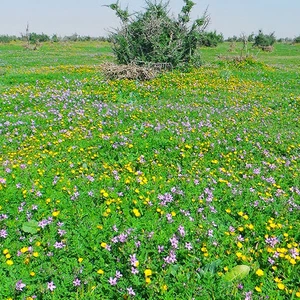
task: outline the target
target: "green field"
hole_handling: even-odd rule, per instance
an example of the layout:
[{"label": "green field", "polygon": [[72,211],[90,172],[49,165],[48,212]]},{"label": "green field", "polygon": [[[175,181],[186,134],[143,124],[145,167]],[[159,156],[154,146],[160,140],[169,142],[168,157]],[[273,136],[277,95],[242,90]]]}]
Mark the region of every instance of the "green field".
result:
[{"label": "green field", "polygon": [[102,75],[100,63],[113,59],[109,43],[96,42],[44,43],[36,50],[25,49],[21,42],[0,45],[0,299],[284,299],[300,298],[300,89],[300,45],[276,44],[273,53],[260,52],[249,45],[248,53],[253,56],[240,62],[223,58],[241,55],[241,45],[237,44],[234,51],[229,52],[230,44],[224,43],[215,48],[202,48],[203,66],[197,69],[164,73],[150,81],[108,80]]}]

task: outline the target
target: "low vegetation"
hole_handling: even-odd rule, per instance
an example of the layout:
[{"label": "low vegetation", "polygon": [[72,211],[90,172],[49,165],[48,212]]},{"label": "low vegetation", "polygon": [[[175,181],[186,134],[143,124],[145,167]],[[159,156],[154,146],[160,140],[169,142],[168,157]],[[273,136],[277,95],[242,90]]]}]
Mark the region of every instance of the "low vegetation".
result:
[{"label": "low vegetation", "polygon": [[269,65],[257,60],[221,60],[211,55],[211,51],[227,57],[229,45],[225,43],[214,49],[203,48],[202,53],[207,65],[187,72],[171,71],[147,81],[122,79],[106,80],[96,62],[107,61],[109,52],[108,44],[96,42],[79,42],[66,44],[45,42],[37,51],[27,51],[18,43],[0,46],[1,67],[5,72],[1,77],[0,141],[2,146],[0,161],[0,242],[1,284],[0,295],[2,299],[112,299],[117,298],[140,299],[293,299],[300,297],[299,272],[299,132],[299,82],[297,63],[291,69],[287,63],[278,66],[278,53],[293,53],[285,62],[297,57],[297,45],[275,45],[277,54],[262,54],[261,59],[273,59]]}]

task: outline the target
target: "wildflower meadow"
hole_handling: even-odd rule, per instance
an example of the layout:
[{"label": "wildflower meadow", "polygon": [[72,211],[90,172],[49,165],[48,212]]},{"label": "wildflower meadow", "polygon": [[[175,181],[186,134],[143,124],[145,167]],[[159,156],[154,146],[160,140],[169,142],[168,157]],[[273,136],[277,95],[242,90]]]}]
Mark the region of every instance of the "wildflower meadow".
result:
[{"label": "wildflower meadow", "polygon": [[36,51],[23,49],[20,41],[0,46],[0,299],[206,299],[300,299],[300,110],[299,45],[275,44],[275,52],[258,54],[256,59],[250,58],[239,62],[219,60],[215,55],[225,53],[229,46],[225,43],[214,49],[202,49],[204,65],[196,69],[166,72],[149,81],[121,80],[107,80],[101,71],[100,63],[112,59],[109,44],[101,42],[45,43]]}]

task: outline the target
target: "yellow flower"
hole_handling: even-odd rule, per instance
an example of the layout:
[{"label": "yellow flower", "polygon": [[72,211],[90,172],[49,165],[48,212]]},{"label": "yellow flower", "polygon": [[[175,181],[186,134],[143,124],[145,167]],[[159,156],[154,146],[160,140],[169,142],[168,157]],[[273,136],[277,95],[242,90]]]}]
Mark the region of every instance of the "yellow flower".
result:
[{"label": "yellow flower", "polygon": [[257,292],[262,292],[262,289],[260,287],[256,286],[255,289]]},{"label": "yellow flower", "polygon": [[98,274],[103,275],[104,273],[105,272],[101,269],[100,268],[97,272]]},{"label": "yellow flower", "polygon": [[104,242],[103,242],[100,244],[102,248],[106,248],[107,246],[108,245]]},{"label": "yellow flower", "polygon": [[283,283],[278,283],[277,286],[280,290],[284,290],[285,286]]},{"label": "yellow flower", "polygon": [[28,251],[28,247],[23,247],[23,249],[22,247],[20,251],[23,253],[27,252]]},{"label": "yellow flower", "polygon": [[242,248],[243,246],[244,245],[240,242],[238,242],[237,245],[238,248]]},{"label": "yellow flower", "polygon": [[78,257],[78,261],[80,264],[83,260],[84,259],[80,257],[79,259]]},{"label": "yellow flower", "polygon": [[57,217],[60,213],[60,211],[54,211],[52,214],[53,217]]},{"label": "yellow flower", "polygon": [[141,215],[138,209],[134,208],[133,211],[133,212],[136,217],[140,217]]},{"label": "yellow flower", "polygon": [[289,260],[289,262],[293,265],[297,264],[296,263],[296,260],[292,258],[292,259]]},{"label": "yellow flower", "polygon": [[147,285],[148,284],[151,282],[151,279],[148,277],[147,276],[145,280]]},{"label": "yellow flower", "polygon": [[264,274],[263,270],[259,269],[256,271],[256,275],[259,276],[263,276]]},{"label": "yellow flower", "polygon": [[8,265],[13,265],[14,264],[12,260],[7,260],[6,263]]},{"label": "yellow flower", "polygon": [[298,292],[296,292],[296,297],[299,298],[300,298],[300,291]]},{"label": "yellow flower", "polygon": [[147,269],[144,271],[145,277],[151,276],[152,274],[152,270],[151,269]]},{"label": "yellow flower", "polygon": [[169,288],[168,287],[166,284],[162,286],[162,290],[165,291]]},{"label": "yellow flower", "polygon": [[33,252],[33,256],[36,257],[40,256],[39,255],[39,253],[37,252]]},{"label": "yellow flower", "polygon": [[9,250],[8,249],[4,249],[3,252],[4,256],[5,255],[9,253]]},{"label": "yellow flower", "polygon": [[31,271],[30,274],[30,276],[34,277],[35,276],[35,272]]}]

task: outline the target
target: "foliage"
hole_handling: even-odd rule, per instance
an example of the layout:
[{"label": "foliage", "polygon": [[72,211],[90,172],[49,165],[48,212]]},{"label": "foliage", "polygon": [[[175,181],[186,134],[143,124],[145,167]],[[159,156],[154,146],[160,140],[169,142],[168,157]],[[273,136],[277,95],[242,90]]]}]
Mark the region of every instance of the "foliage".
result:
[{"label": "foliage", "polygon": [[300,35],[296,37],[295,37],[293,41],[295,43],[300,43]]},{"label": "foliage", "polygon": [[[228,42],[243,42],[244,40],[244,36],[246,35],[242,34],[239,36],[235,36],[235,35],[231,37],[229,37],[225,40]],[[254,42],[254,33],[250,33],[252,34],[248,35],[248,39],[247,37],[248,42]]]},{"label": "foliage", "polygon": [[110,37],[113,44],[113,50],[119,63],[123,64],[138,63],[169,63],[174,67],[191,61],[195,53],[196,48],[200,41],[201,37],[201,33],[208,23],[208,18],[205,11],[202,18],[194,20],[190,26],[190,14],[194,4],[191,0],[184,0],[184,4],[177,19],[173,18],[168,15],[168,3],[159,2],[161,3],[146,1],[147,6],[144,12],[140,12],[134,15],[130,15],[128,9],[122,10],[118,3],[108,6],[114,10],[122,22],[121,28],[112,33]]},{"label": "foliage", "polygon": [[50,41],[50,37],[47,35],[43,33],[42,34],[38,34],[33,32],[29,34],[29,42],[34,44],[37,43]]},{"label": "foliage", "polygon": [[211,47],[216,47],[220,42],[221,44],[224,40],[224,38],[222,34],[221,33],[219,34],[215,31],[211,32],[202,32],[200,36],[199,44],[200,46]]},{"label": "foliage", "polygon": [[259,30],[259,33],[254,37],[254,41],[253,46],[256,47],[262,48],[263,47],[273,46],[273,45],[276,41],[275,33],[274,32],[269,34],[265,34],[261,31],[263,30]]},{"label": "foliage", "polygon": [[[300,169],[299,136],[299,70],[288,66],[286,57],[294,58],[295,66],[299,68],[298,47],[285,44],[276,45],[276,54],[285,64],[286,68],[235,68],[230,65],[214,67],[210,65],[184,73],[177,70],[162,75],[146,82],[123,80],[105,80],[96,64],[99,59],[99,43],[87,42],[44,44],[41,51],[22,51],[22,42],[1,45],[0,58],[7,73],[1,77],[0,85],[6,83],[6,88],[0,91],[0,141],[1,145],[0,168],[0,299],[28,300],[33,299],[219,299],[300,299],[299,194]],[[204,53],[226,53],[228,45],[220,44],[217,49],[205,48]],[[263,55],[261,57],[277,63],[278,57]]]},{"label": "foliage", "polygon": [[0,43],[7,43],[18,40],[19,38],[15,36],[4,35],[0,35]]}]

